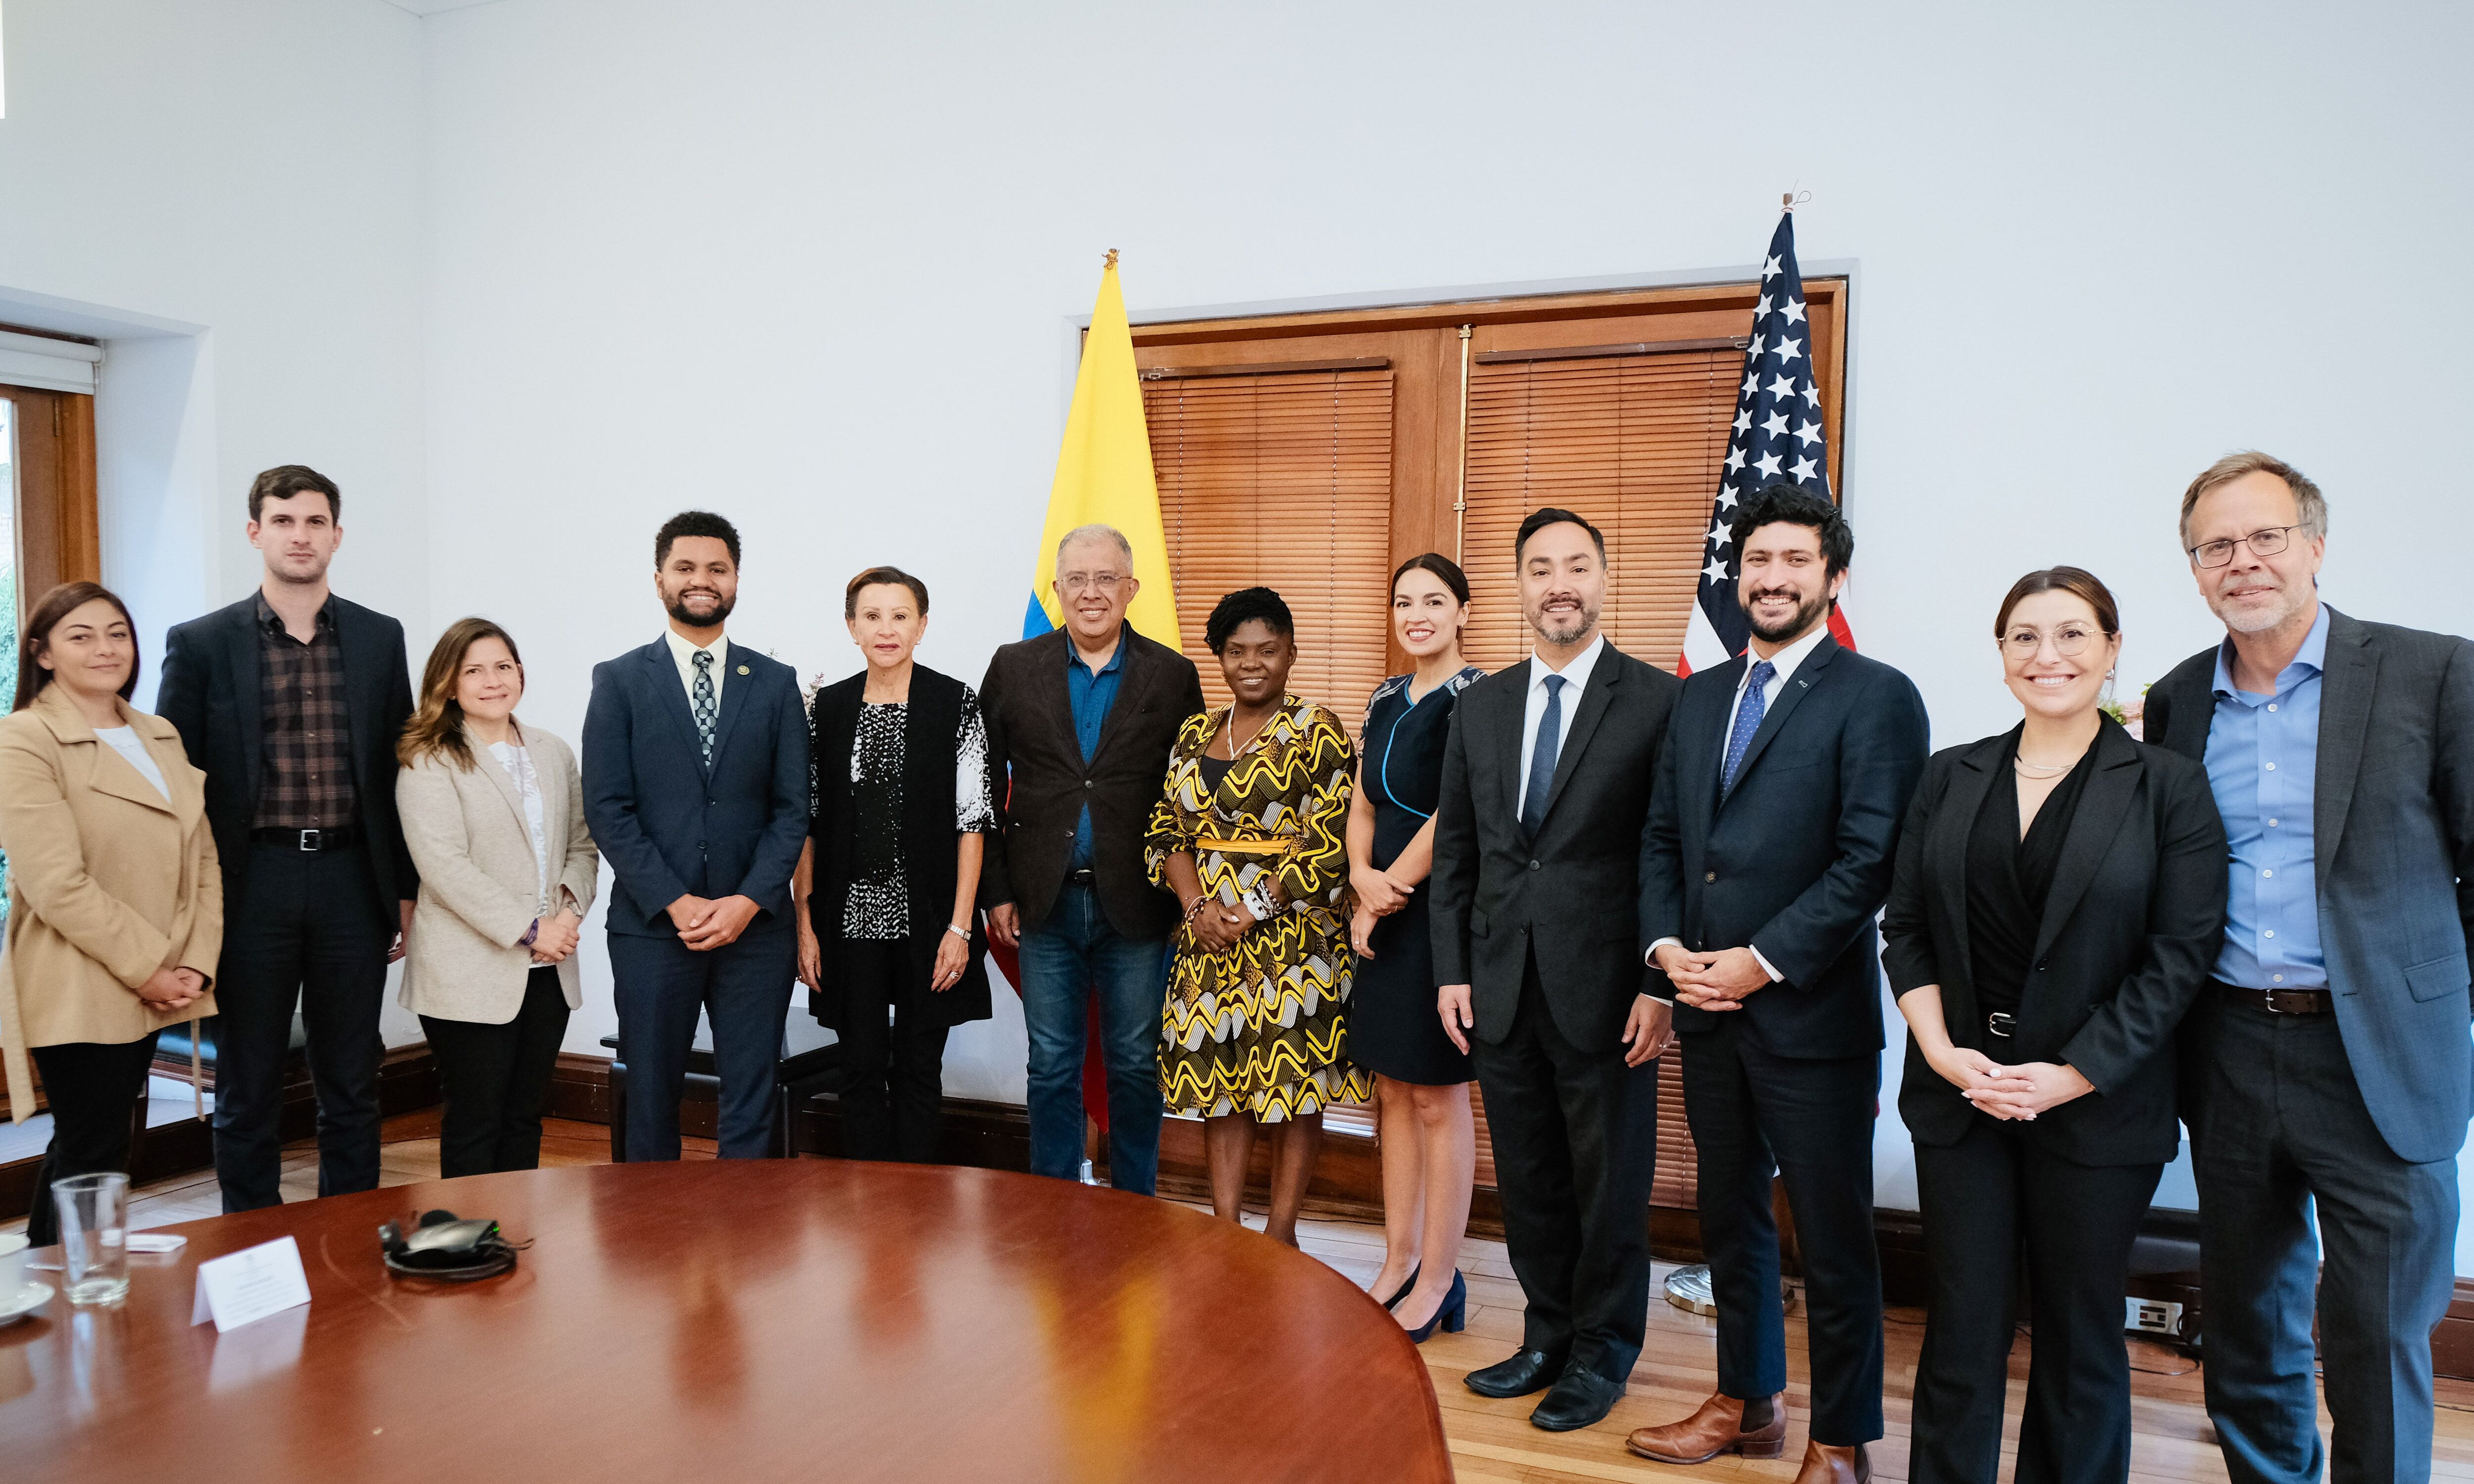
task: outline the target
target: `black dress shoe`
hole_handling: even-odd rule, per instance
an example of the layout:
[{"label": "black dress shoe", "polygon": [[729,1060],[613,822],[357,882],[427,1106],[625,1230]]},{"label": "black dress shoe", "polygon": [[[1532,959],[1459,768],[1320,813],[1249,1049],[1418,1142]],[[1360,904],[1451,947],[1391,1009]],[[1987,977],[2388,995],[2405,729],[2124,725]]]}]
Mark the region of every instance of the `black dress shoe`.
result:
[{"label": "black dress shoe", "polygon": [[1530,1417],[1534,1426],[1552,1431],[1566,1431],[1587,1427],[1604,1419],[1626,1388],[1583,1366],[1575,1365],[1564,1371]]},{"label": "black dress shoe", "polygon": [[1467,1374],[1464,1382],[1469,1389],[1483,1396],[1501,1399],[1527,1395],[1549,1387],[1564,1368],[1564,1358],[1535,1349],[1523,1349],[1502,1362]]}]

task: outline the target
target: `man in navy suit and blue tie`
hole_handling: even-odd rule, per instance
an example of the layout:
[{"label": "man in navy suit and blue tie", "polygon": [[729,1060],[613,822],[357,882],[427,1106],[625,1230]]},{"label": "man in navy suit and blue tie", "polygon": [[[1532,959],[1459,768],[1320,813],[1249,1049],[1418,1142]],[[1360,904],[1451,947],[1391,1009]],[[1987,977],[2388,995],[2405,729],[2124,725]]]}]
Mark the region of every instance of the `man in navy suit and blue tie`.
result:
[{"label": "man in navy suit and blue tie", "polygon": [[661,639],[595,667],[580,762],[588,825],[617,878],[608,898],[607,924],[626,1085],[627,1160],[676,1160],[680,1151],[678,1105],[700,1010],[709,1020],[719,1085],[719,1155],[726,1159],[764,1158],[769,1151],[772,1093],[796,961],[789,884],[808,827],[808,741],[801,697],[791,668],[726,639],[723,627],[735,604],[741,544],[734,526],[716,514],[686,511],[665,523],[656,537],[656,588],[670,621]]},{"label": "man in navy suit and blue tie", "polygon": [[1806,1280],[1812,1392],[1810,1430],[1797,1484],[1858,1484],[1870,1475],[1864,1445],[1882,1436],[1882,1311],[1873,1218],[1872,1141],[1883,1030],[1876,918],[1890,886],[1898,830],[1928,756],[1928,718],[1917,689],[1900,671],[1836,644],[1827,623],[1852,560],[1853,533],[1832,502],[1790,486],[1772,486],[1742,500],[1732,527],[1751,648],[1729,663],[1691,675],[1677,701],[1644,833],[1638,871],[1641,942],[1674,991],[1686,1114],[1698,1155],[1698,1208],[1718,1308],[1717,1392],[1684,1422],[1634,1431],[1627,1445],[1648,1458],[1691,1465],[1727,1453],[1774,1458],[1784,1449],[1786,1357],[1772,1176],[1783,1176]]}]

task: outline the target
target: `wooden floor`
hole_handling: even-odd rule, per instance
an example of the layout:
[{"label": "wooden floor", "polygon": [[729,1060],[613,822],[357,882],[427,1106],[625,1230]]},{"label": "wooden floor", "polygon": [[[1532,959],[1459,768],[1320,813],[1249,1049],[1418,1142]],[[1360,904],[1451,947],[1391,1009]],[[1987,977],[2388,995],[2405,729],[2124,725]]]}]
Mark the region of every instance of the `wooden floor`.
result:
[{"label": "wooden floor", "polygon": [[[1489,1401],[1460,1384],[1467,1371],[1500,1360],[1520,1343],[1523,1301],[1501,1242],[1471,1239],[1462,1257],[1471,1298],[1467,1332],[1436,1335],[1423,1347],[1461,1480],[1558,1484],[1682,1477],[1720,1484],[1792,1480],[1803,1447],[1809,1396],[1800,1310],[1788,1313],[1790,1446],[1778,1462],[1720,1461],[1689,1470],[1655,1464],[1627,1454],[1621,1441],[1628,1429],[1685,1417],[1712,1388],[1714,1340],[1710,1323],[1661,1303],[1653,1303],[1647,1345],[1623,1399],[1602,1424],[1577,1433],[1550,1434],[1526,1423],[1536,1398]],[[2193,1364],[2169,1349],[2133,1343],[2135,1437],[2131,1484],[2225,1479]],[[1909,1391],[1923,1330],[1922,1311],[1892,1309],[1887,1333],[1887,1437],[1873,1448],[1873,1471],[1883,1478],[1906,1478]],[[1299,1231],[1304,1250],[1364,1285],[1381,1265],[1380,1228],[1350,1222],[1308,1220]],[[2474,1484],[2474,1384],[2442,1380],[2434,1477]],[[391,1186],[437,1177],[436,1111],[388,1120],[381,1183]],[[145,1186],[133,1199],[133,1225],[154,1226],[218,1214],[219,1203],[211,1171]],[[601,1125],[552,1120],[546,1128],[544,1164],[605,1163],[609,1137]],[[315,1196],[315,1149],[303,1142],[285,1152],[283,1189],[287,1201]],[[2009,1473],[2025,1377],[2025,1338],[2013,1352],[2003,1474]],[[688,1139],[686,1158],[712,1159],[711,1140]],[[23,1218],[0,1225],[0,1233],[22,1230]]]}]

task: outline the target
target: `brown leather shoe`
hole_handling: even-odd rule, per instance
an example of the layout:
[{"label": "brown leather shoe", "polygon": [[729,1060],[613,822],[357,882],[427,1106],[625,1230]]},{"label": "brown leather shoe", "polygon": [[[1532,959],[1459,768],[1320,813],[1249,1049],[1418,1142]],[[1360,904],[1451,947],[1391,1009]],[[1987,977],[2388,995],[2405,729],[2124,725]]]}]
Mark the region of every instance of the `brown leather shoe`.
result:
[{"label": "brown leather shoe", "polygon": [[1823,1445],[1809,1440],[1794,1484],[1867,1484],[1871,1477],[1868,1453],[1864,1445],[1843,1446]]},{"label": "brown leather shoe", "polygon": [[1635,1429],[1625,1441],[1629,1451],[1661,1462],[1684,1465],[1700,1464],[1731,1451],[1753,1459],[1773,1459],[1783,1455],[1786,1417],[1783,1394],[1772,1401],[1772,1422],[1753,1433],[1742,1430],[1745,1401],[1714,1394],[1688,1418],[1676,1424]]}]

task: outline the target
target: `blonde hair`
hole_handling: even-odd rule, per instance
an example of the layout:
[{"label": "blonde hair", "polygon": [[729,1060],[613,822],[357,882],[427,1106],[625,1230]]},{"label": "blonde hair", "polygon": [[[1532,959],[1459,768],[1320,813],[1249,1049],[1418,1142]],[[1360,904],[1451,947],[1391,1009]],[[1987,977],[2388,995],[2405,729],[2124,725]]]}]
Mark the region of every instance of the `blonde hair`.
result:
[{"label": "blonde hair", "polygon": [[2269,473],[2285,483],[2295,499],[2297,518],[2306,539],[2324,538],[2327,532],[2327,506],[2317,485],[2290,465],[2265,452],[2247,449],[2221,457],[2199,474],[2187,489],[2182,499],[2179,529],[2184,545],[2189,545],[2188,521],[2197,502],[2205,493],[2254,472]]},{"label": "blonde hair", "polygon": [[407,768],[429,756],[444,757],[460,771],[472,772],[476,763],[465,731],[463,711],[455,697],[460,671],[471,647],[484,638],[498,638],[518,666],[521,684],[522,660],[512,636],[497,624],[480,617],[466,617],[449,626],[438,639],[425,664],[417,706],[397,745],[399,762]]}]

